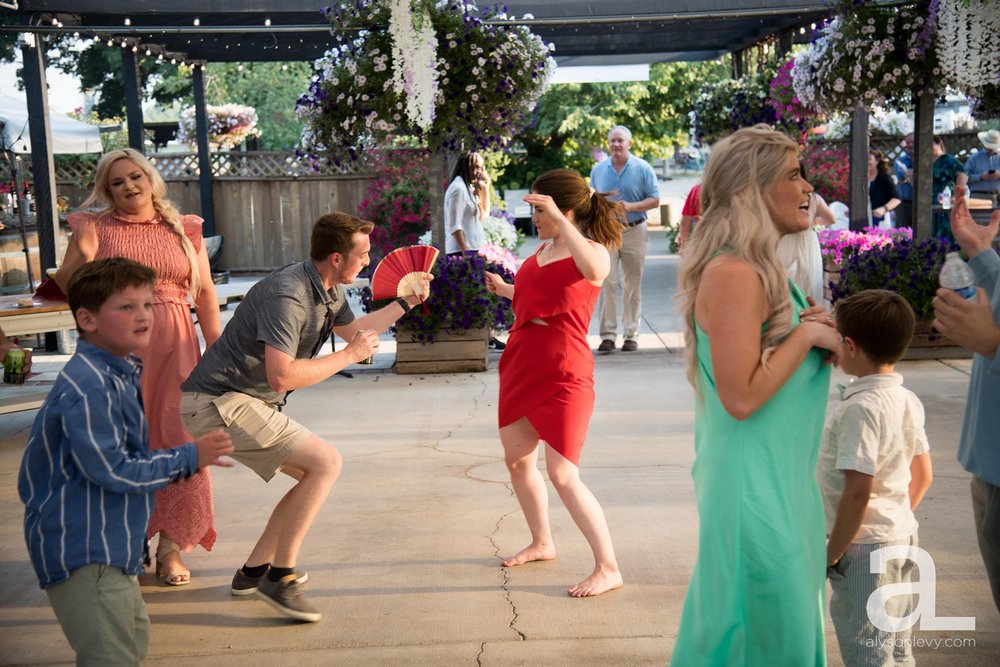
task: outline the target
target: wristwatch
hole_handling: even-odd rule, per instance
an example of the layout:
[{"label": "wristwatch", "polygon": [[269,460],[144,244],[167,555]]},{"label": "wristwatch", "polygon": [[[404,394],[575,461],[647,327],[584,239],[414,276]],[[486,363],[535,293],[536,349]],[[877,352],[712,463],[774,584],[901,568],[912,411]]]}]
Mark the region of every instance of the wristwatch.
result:
[{"label": "wristwatch", "polygon": [[411,307],[407,301],[402,297],[396,297],[395,302],[399,304],[403,310],[404,315],[410,311]]}]

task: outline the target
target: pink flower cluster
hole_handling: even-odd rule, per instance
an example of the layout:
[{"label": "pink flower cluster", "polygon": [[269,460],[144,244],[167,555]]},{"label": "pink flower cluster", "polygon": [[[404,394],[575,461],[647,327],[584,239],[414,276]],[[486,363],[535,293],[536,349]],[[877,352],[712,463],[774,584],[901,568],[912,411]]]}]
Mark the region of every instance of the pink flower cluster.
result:
[{"label": "pink flower cluster", "polygon": [[839,267],[847,257],[856,254],[863,254],[873,249],[883,247],[904,239],[908,240],[912,239],[912,230],[908,228],[885,230],[869,227],[860,232],[845,230],[822,230],[818,232],[819,241],[824,258],[829,258]]},{"label": "pink flower cluster", "polygon": [[478,250],[478,254],[482,255],[488,262],[496,263],[501,265],[512,273],[516,273],[516,258],[512,252],[501,246],[495,244],[485,243]]}]

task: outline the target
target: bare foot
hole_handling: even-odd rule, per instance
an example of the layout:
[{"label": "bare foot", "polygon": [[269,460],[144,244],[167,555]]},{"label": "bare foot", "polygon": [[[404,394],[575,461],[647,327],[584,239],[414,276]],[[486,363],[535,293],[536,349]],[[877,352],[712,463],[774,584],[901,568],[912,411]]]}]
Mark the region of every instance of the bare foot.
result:
[{"label": "bare foot", "polygon": [[580,582],[573,587],[568,589],[568,594],[573,597],[583,597],[596,596],[623,586],[623,579],[617,568],[612,571],[598,565],[591,576]]},{"label": "bare foot", "polygon": [[511,567],[534,561],[542,561],[555,559],[556,553],[553,546],[537,546],[533,544],[521,550],[516,554],[501,561],[501,565],[505,567]]}]

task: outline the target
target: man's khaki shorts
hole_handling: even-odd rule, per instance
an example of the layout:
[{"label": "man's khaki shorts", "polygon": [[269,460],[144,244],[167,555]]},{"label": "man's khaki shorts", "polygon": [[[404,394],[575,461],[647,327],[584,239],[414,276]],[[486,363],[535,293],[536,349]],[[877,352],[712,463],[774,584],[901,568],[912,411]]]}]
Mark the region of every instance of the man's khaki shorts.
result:
[{"label": "man's khaki shorts", "polygon": [[183,392],[180,407],[181,416],[188,431],[196,438],[213,430],[221,429],[226,430],[232,440],[235,451],[229,456],[250,468],[267,482],[280,471],[290,456],[313,434],[303,426],[292,420],[264,401],[239,392],[229,392],[219,396],[195,392]]}]

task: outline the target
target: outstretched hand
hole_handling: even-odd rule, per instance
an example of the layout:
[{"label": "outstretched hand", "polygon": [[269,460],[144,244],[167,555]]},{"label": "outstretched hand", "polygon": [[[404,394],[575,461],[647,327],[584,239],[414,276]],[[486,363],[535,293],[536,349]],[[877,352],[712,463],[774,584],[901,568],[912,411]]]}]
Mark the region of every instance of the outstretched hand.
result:
[{"label": "outstretched hand", "polygon": [[1000,210],[994,211],[988,224],[984,226],[975,222],[969,210],[967,199],[965,198],[966,186],[957,186],[950,215],[950,225],[952,233],[962,248],[971,258],[981,252],[990,248],[1000,226]]},{"label": "outstretched hand", "polygon": [[195,439],[194,443],[198,451],[198,468],[202,468],[212,464],[222,467],[234,467],[234,462],[221,459],[221,457],[233,452],[234,448],[229,435],[223,429],[218,429]]}]

